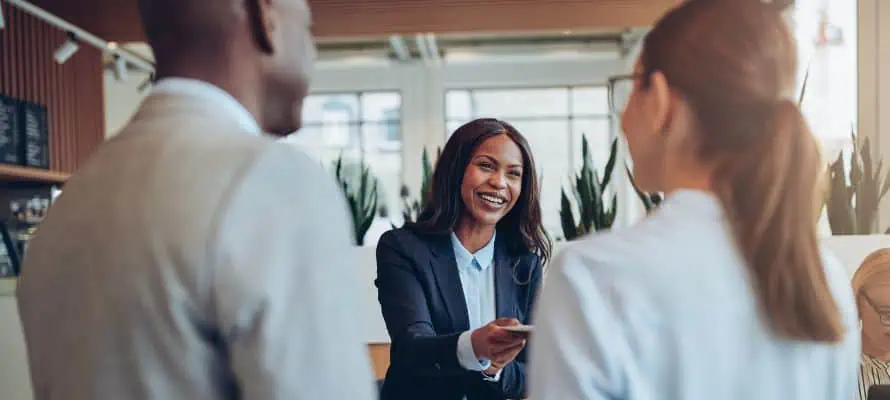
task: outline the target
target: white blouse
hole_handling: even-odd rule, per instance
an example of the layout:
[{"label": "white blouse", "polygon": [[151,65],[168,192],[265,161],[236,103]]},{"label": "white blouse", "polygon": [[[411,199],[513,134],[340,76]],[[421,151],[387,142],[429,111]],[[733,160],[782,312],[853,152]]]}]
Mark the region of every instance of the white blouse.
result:
[{"label": "white blouse", "polygon": [[682,190],[670,196],[655,214],[633,227],[591,237],[572,244],[560,253],[547,275],[535,316],[536,326],[530,345],[530,398],[537,400],[608,399],[833,400],[850,398],[855,391],[859,361],[860,343],[855,305],[847,274],[835,258],[823,256],[827,280],[849,331],[840,343],[818,343],[778,339],[765,323],[750,282],[749,273],[733,239],[719,202],[708,193]]}]

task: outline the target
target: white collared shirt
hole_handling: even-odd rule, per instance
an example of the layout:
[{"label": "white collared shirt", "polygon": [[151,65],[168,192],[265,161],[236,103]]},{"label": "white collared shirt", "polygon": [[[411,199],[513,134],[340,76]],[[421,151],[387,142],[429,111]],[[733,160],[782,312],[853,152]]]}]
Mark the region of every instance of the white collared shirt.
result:
[{"label": "white collared shirt", "polygon": [[801,342],[778,338],[764,320],[745,262],[740,254],[719,201],[707,192],[684,191],[672,194],[655,214],[633,227],[585,238],[564,248],[549,269],[535,313],[536,329],[531,337],[529,366],[530,398],[537,400],[560,399],[666,399],[776,400],[797,399],[832,400],[852,398],[856,390],[860,348],[856,309],[847,273],[835,258],[825,254],[823,264],[831,294],[837,303],[847,329],[845,337],[838,343]]},{"label": "white collared shirt", "polygon": [[[473,330],[480,328],[496,319],[496,302],[494,268],[493,269],[496,236],[496,231],[489,242],[475,253],[470,253],[463,245],[455,233],[450,234],[457,267],[464,295],[470,327],[468,331],[462,333],[458,340],[458,360],[463,368],[473,371],[483,371],[491,367],[491,361],[487,359],[478,359],[472,346],[471,335]],[[496,375],[492,377],[485,376],[485,380],[500,381],[501,370]]]},{"label": "white collared shirt", "polygon": [[474,254],[469,252],[463,245],[453,232],[451,236],[452,245],[467,308],[470,330],[461,335],[458,342],[458,359],[465,369],[482,371],[490,367],[490,361],[476,359],[470,338],[470,331],[477,329],[492,321],[496,318],[496,309],[493,268],[495,236],[482,248]]},{"label": "white collared shirt", "polygon": [[162,94],[166,93],[192,96],[213,103],[220,108],[220,112],[235,119],[242,128],[246,131],[258,135],[262,134],[262,130],[259,124],[254,117],[242,104],[229,93],[215,85],[197,79],[173,77],[160,79],[154,86],[151,93]]}]

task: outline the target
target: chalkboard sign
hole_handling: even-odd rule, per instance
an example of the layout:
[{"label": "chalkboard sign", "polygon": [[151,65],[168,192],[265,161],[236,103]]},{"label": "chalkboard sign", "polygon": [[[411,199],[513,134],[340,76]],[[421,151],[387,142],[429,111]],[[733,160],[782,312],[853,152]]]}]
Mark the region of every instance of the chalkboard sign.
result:
[{"label": "chalkboard sign", "polygon": [[0,163],[16,165],[22,164],[22,153],[20,145],[20,133],[21,117],[20,102],[16,99],[2,95],[0,95]]},{"label": "chalkboard sign", "polygon": [[28,102],[22,102],[22,127],[20,130],[20,138],[22,141],[22,155],[25,166],[45,169],[49,169],[49,137],[47,115],[47,108],[39,104]]}]

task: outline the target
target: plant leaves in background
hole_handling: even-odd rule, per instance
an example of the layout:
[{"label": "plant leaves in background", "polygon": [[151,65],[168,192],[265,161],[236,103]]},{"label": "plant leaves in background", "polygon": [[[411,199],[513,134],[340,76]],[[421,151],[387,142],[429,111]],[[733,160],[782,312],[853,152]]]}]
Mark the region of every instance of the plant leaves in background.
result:
[{"label": "plant leaves in background", "polygon": [[341,153],[335,161],[334,166],[335,177],[339,184],[346,199],[352,218],[355,240],[357,245],[363,245],[365,236],[377,214],[378,208],[378,179],[372,175],[369,167],[362,163],[358,163],[358,175],[346,173],[343,154]]},{"label": "plant leaves in background", "polygon": [[[602,180],[596,170],[586,136],[582,136],[582,166],[580,171],[570,177],[571,188],[575,201],[574,207],[567,196],[565,187],[561,193],[560,216],[564,236],[566,240],[572,240],[593,232],[608,229],[613,225],[617,211],[617,195],[613,194],[609,200],[605,198],[608,186],[611,181],[617,157],[617,139],[612,142],[609,158],[605,166]],[[576,206],[579,220],[574,219],[576,214],[572,209]]]},{"label": "plant leaves in background", "polygon": [[662,195],[659,193],[644,193],[637,185],[630,169],[626,164],[625,166],[625,171],[632,186],[636,194],[643,204],[647,214],[651,213],[655,209],[662,203],[663,199]]},{"label": "plant leaves in background", "polygon": [[880,228],[876,224],[879,206],[890,188],[890,171],[884,172],[882,159],[873,157],[870,141],[866,137],[859,141],[855,132],[851,132],[853,147],[849,159],[849,170],[843,153],[839,154],[836,160],[828,165],[827,172],[829,187],[825,202],[829,224],[833,235],[862,235],[875,234],[888,231]]}]

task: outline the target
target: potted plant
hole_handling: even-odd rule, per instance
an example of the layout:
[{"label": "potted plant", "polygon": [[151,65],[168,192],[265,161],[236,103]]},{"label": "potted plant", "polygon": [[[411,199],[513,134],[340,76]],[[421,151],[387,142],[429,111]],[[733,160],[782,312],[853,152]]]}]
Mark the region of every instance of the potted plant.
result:
[{"label": "potted plant", "polygon": [[[425,147],[422,154],[422,180],[420,192],[417,198],[411,199],[408,187],[405,185],[402,186],[400,194],[403,204],[403,209],[402,214],[404,223],[408,223],[416,221],[430,195],[431,191],[432,175],[434,170],[435,160],[431,160]],[[441,148],[437,148],[437,156],[436,161],[441,155]],[[392,228],[396,228],[394,224]]]},{"label": "potted plant", "polygon": [[827,176],[829,186],[825,204],[832,235],[865,235],[890,232],[877,226],[877,219],[880,202],[890,189],[890,171],[885,174],[883,170],[883,162],[880,158],[875,165],[868,138],[863,138],[860,142],[852,132],[853,148],[848,161],[842,152],[834,162],[828,165]]},{"label": "potted plant", "polygon": [[360,162],[355,165],[345,161],[342,152],[334,162],[335,176],[346,198],[352,217],[356,244],[360,246],[364,245],[364,238],[372,223],[378,211],[378,179],[371,174],[370,170],[365,164]]},{"label": "potted plant", "polygon": [[562,190],[560,215],[564,238],[569,241],[578,238],[592,232],[608,229],[614,224],[617,208],[617,195],[613,192],[610,197],[606,190],[611,180],[617,156],[617,139],[613,140],[608,161],[607,161],[601,179],[593,164],[592,157],[586,137],[582,137],[582,166],[578,174],[571,178],[573,183],[571,188],[577,209],[578,219],[574,218],[576,214],[564,187]]}]

